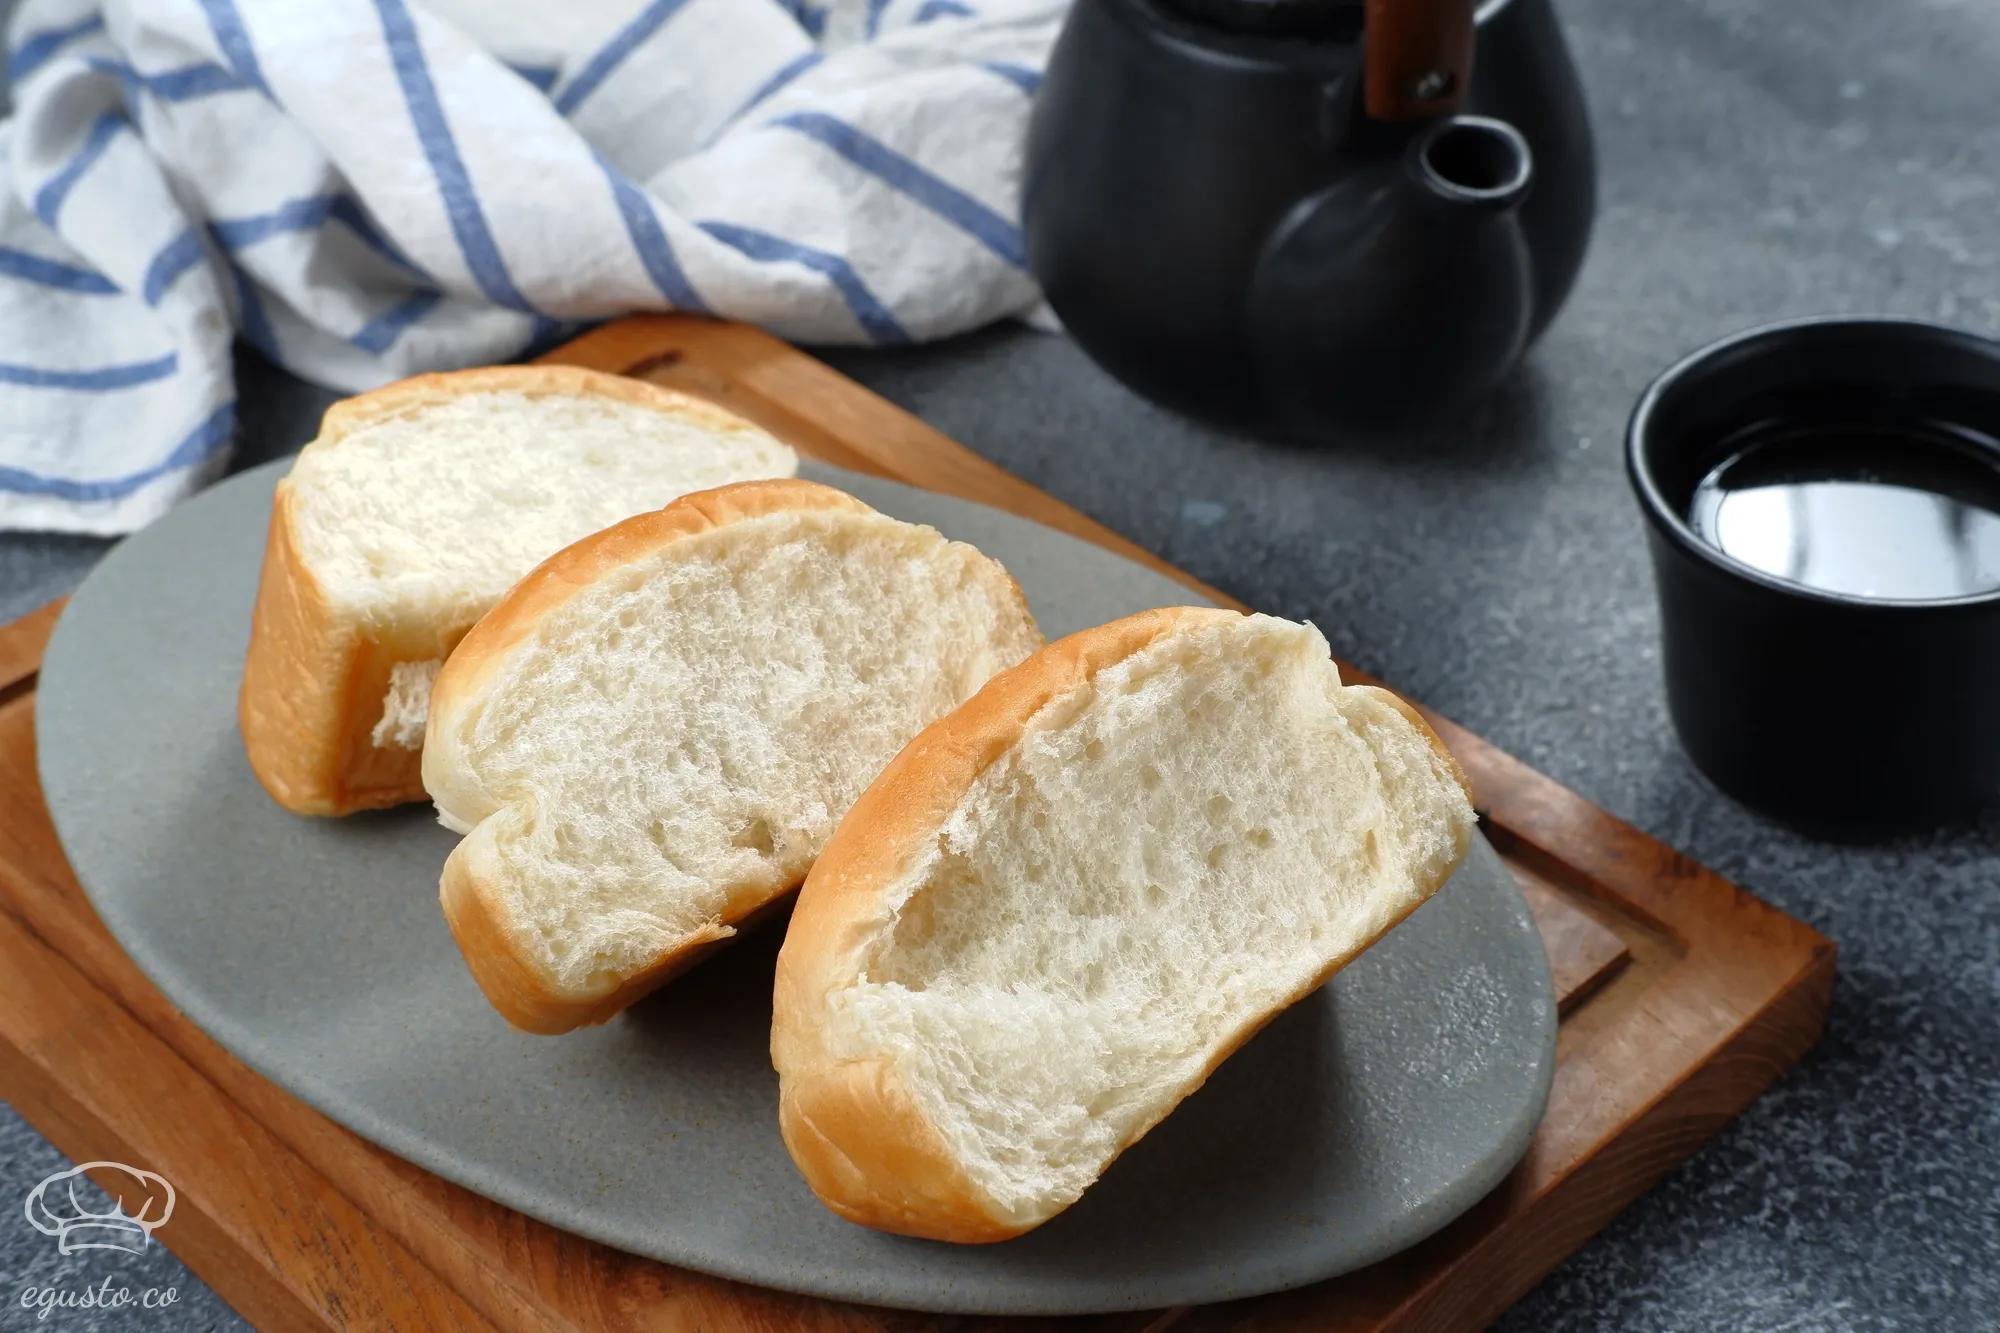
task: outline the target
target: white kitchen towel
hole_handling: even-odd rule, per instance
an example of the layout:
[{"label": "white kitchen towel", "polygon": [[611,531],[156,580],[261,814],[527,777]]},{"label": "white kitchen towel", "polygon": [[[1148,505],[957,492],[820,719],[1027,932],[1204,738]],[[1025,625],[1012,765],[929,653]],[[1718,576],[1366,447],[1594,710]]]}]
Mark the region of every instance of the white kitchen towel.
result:
[{"label": "white kitchen towel", "polygon": [[15,114],[0,127],[0,526],[115,534],[145,524],[224,466],[233,428],[232,332],[300,375],[353,391],[420,370],[514,359],[584,322],[636,309],[677,309],[748,320],[799,341],[891,344],[952,334],[1036,305],[1016,218],[1026,115],[1064,0],[151,0],[27,0],[11,21],[8,48]]}]

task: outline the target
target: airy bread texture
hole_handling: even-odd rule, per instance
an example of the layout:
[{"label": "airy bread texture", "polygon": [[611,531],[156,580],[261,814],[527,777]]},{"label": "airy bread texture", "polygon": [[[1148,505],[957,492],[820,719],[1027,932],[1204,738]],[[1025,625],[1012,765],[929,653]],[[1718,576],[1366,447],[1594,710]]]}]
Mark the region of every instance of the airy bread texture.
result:
[{"label": "airy bread texture", "polygon": [[431,676],[472,624],[538,561],[593,531],[687,493],[739,480],[793,475],[797,460],[790,450],[751,424],[693,398],[635,380],[572,367],[514,366],[421,376],[337,403],[277,490],[239,703],[241,729],[252,768],[274,800],[298,813],[332,815],[423,798],[419,766]]},{"label": "airy bread texture", "polygon": [[445,914],[478,983],[505,1018],[528,1031],[557,1032],[607,1019],[799,884],[847,807],[902,744],[1042,643],[1018,586],[995,561],[930,529],[893,520],[830,487],[794,480],[740,484],[689,496],[576,543],[525,578],[466,638],[436,678],[422,772],[446,825],[468,835],[447,860],[440,891]]},{"label": "airy bread texture", "polygon": [[847,814],[801,892],[777,966],[772,1053],[780,1078],[782,1135],[812,1189],[838,1214],[873,1227],[954,1242],[993,1242],[1022,1233],[1061,1211],[1265,1022],[1313,990],[1422,903],[1458,866],[1475,821],[1458,767],[1415,712],[1383,689],[1342,686],[1325,641],[1312,626],[1207,608],[1146,612],[1062,639],[1000,677],[908,745]]}]

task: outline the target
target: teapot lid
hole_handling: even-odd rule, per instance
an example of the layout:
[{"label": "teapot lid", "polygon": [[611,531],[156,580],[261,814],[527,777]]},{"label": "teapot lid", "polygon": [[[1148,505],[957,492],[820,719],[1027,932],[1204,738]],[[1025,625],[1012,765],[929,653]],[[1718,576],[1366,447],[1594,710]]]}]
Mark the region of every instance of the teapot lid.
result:
[{"label": "teapot lid", "polygon": [[1168,0],[1170,7],[1186,16],[1230,32],[1256,36],[1312,38],[1324,40],[1352,41],[1360,35],[1363,23],[1362,0]]},{"label": "teapot lid", "polygon": [[1390,122],[1423,120],[1452,114],[1458,109],[1471,74],[1476,22],[1475,0],[1165,0],[1173,9],[1228,33],[1247,37],[1352,42],[1359,38],[1362,48],[1363,105],[1368,118]]}]

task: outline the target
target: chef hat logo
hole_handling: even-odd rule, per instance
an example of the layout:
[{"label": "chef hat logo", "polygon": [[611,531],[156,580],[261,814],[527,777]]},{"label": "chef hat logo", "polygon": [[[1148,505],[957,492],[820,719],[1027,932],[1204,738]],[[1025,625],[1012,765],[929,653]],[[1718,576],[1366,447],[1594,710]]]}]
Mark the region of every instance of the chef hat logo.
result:
[{"label": "chef hat logo", "polygon": [[[56,1237],[63,1255],[90,1249],[114,1249],[140,1254],[148,1246],[152,1232],[169,1221],[176,1195],[170,1183],[160,1175],[117,1162],[91,1161],[45,1178],[28,1194],[25,1207],[26,1219],[41,1233]],[[98,1189],[87,1175],[98,1171]]]}]

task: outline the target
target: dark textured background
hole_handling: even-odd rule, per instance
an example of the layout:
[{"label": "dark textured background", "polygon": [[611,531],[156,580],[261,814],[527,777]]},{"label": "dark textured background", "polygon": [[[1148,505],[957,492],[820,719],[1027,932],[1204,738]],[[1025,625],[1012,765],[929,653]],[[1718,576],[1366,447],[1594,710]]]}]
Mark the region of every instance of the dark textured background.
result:
[{"label": "dark textured background", "polygon": [[[1599,132],[1603,196],[1595,247],[1573,300],[1524,370],[1480,410],[1396,445],[1329,440],[1321,451],[1280,450],[1218,435],[1151,408],[1099,375],[1063,340],[1009,328],[910,353],[833,353],[833,363],[971,446],[1188,569],[1266,610],[1316,620],[1344,654],[1592,799],[1831,934],[1843,951],[1829,1034],[1801,1068],[1545,1282],[1502,1323],[1507,1330],[2000,1329],[2000,818],[1869,847],[1813,842],[1755,819],[1703,785],[1675,746],[1663,711],[1649,575],[1619,453],[1624,415],[1650,374],[1693,345],[1755,321],[1815,312],[1876,311],[1929,316],[2000,334],[2000,5],[1990,0],[1790,0],[1563,0]],[[63,1160],[10,1113],[0,1114],[0,1325],[21,1316],[12,1293],[55,1272],[93,1281],[105,1263],[62,1261],[5,1203]],[[70,589],[104,548],[92,540],[0,536],[0,618]],[[279,455],[305,441],[329,395],[246,363],[244,463]],[[231,1319],[195,1279],[182,1275],[178,1327]],[[1855,682],[1855,708],[1875,707],[1887,682]],[[64,1313],[42,1327],[88,1327]]]}]

